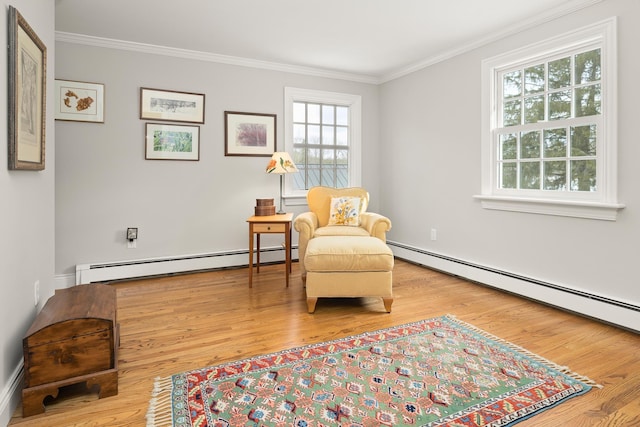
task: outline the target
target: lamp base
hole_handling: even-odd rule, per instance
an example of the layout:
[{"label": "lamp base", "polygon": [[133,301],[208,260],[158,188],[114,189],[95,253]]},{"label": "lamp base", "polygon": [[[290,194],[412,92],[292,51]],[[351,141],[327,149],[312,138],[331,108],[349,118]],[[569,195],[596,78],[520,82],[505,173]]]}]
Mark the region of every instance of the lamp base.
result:
[{"label": "lamp base", "polygon": [[287,212],[280,210],[277,212],[276,211],[276,215],[283,215],[287,213]]}]

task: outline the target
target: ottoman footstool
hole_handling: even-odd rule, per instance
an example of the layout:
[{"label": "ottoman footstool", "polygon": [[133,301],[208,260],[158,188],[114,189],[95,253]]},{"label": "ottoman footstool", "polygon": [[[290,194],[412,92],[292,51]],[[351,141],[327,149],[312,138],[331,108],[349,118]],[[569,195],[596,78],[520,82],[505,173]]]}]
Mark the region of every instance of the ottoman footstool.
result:
[{"label": "ottoman footstool", "polygon": [[386,311],[390,312],[393,301],[392,284],[392,271],[394,264],[393,254],[389,247],[381,240],[375,237],[353,236],[326,236],[311,239],[308,244],[304,260],[307,273],[306,288],[308,312],[314,313],[318,297],[382,297]]}]

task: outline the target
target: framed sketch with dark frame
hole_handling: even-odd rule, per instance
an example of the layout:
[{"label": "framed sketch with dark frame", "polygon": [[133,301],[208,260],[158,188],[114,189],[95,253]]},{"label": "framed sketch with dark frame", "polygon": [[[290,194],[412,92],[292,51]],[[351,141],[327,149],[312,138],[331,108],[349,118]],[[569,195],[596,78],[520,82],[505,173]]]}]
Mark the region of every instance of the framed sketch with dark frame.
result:
[{"label": "framed sketch with dark frame", "polygon": [[204,94],[145,88],[140,88],[140,119],[171,121],[203,124],[204,120],[205,98]]},{"label": "framed sketch with dark frame", "polygon": [[104,123],[104,84],[73,81],[57,79],[55,81],[55,107],[54,116],[56,120],[75,121],[100,123]]},{"label": "framed sketch with dark frame", "polygon": [[45,166],[46,82],[46,47],[19,12],[13,7],[9,6],[9,45],[8,96],[9,100],[8,147],[8,168],[14,170],[44,170]]},{"label": "framed sketch with dark frame", "polygon": [[199,161],[200,136],[199,133],[200,127],[192,125],[176,125],[160,123],[146,123],[145,130],[145,159],[152,160],[184,160]]},{"label": "framed sketch with dark frame", "polygon": [[225,156],[255,156],[270,157],[276,150],[276,114],[246,113],[241,112],[225,111]]}]

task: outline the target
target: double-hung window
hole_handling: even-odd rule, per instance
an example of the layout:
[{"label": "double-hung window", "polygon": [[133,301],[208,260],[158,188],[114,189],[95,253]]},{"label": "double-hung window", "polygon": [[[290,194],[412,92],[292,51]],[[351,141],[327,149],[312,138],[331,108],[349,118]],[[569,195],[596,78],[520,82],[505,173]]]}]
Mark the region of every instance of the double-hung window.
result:
[{"label": "double-hung window", "polygon": [[483,118],[483,185],[481,198],[484,206],[488,208],[614,220],[619,207],[616,200],[616,100],[615,20],[609,20],[572,33],[484,61],[483,66],[484,91],[483,106],[486,111]]},{"label": "double-hung window", "polygon": [[360,185],[361,96],[354,95],[286,87],[285,92],[285,150],[290,152],[299,172],[285,175],[285,196],[294,197],[304,197],[309,188],[319,185],[340,188]]}]

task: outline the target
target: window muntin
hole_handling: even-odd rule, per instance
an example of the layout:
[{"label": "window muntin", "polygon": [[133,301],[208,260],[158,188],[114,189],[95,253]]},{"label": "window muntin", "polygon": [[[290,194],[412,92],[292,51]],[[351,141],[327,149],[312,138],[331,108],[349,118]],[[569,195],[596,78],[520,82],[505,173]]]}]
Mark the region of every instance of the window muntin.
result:
[{"label": "window muntin", "polygon": [[602,109],[601,79],[602,71],[600,47],[588,47],[574,52],[563,52],[561,56],[531,64],[520,64],[497,73],[497,79],[501,82],[499,100],[500,122],[496,130],[498,189],[510,191],[522,190],[548,192],[597,192],[597,163],[598,127],[601,122]]},{"label": "window muntin", "polygon": [[339,188],[348,187],[349,183],[348,167],[349,163],[349,108],[341,105],[297,101],[292,104],[294,113],[293,120],[293,159],[300,171],[293,180],[294,190],[307,190],[312,187],[320,185]]},{"label": "window muntin", "polygon": [[357,95],[293,88],[285,88],[285,149],[290,152],[299,170],[298,173],[285,175],[285,197],[305,197],[308,189],[317,185],[339,187],[360,186],[361,142],[361,97]]}]

